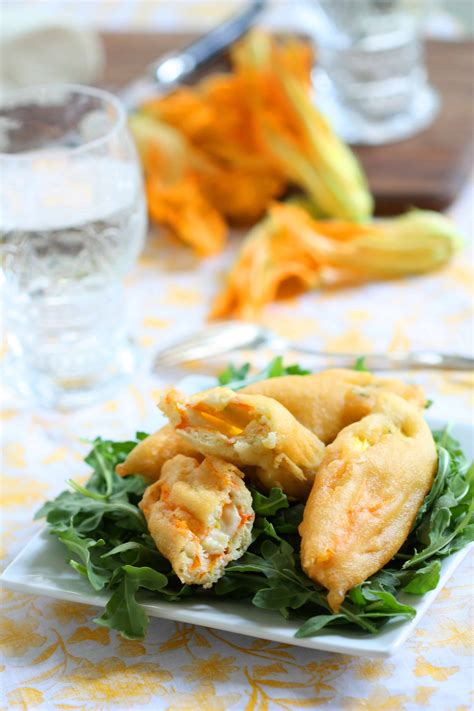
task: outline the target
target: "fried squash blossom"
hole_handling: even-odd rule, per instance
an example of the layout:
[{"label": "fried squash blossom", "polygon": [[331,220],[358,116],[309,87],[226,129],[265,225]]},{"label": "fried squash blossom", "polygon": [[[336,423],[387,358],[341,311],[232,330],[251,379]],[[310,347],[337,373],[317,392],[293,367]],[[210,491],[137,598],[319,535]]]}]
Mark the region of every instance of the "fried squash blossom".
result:
[{"label": "fried squash blossom", "polygon": [[140,505],[146,519],[149,531],[158,549],[170,562],[176,574],[183,583],[200,585],[209,589],[223,574],[227,563],[240,557],[250,544],[254,516],[251,494],[243,482],[243,474],[233,465],[213,457],[207,457],[201,462],[191,457],[177,455],[163,465],[160,479],[147,488]]},{"label": "fried squash blossom", "polygon": [[432,484],[437,464],[436,447],[428,425],[415,407],[394,393],[380,393],[371,414],[344,428],[327,448],[304,511],[303,521],[300,525],[302,566],[308,577],[324,586],[328,591],[328,601],[333,611],[337,612],[347,592],[383,567],[395,554],[406,540],[421,505]]}]

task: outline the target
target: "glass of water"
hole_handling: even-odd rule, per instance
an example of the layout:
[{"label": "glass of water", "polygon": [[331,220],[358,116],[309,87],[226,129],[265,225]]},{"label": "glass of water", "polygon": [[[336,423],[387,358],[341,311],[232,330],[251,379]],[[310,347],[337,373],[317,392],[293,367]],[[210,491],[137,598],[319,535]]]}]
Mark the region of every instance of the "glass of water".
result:
[{"label": "glass of water", "polygon": [[4,305],[11,369],[9,380],[36,401],[47,406],[72,407],[86,404],[110,393],[134,367],[133,349],[127,336],[123,278],[135,261],[143,245],[146,231],[146,211],[140,168],[123,107],[112,95],[96,89],[70,85],[50,86],[19,90],[2,99],[0,110],[0,230]]},{"label": "glass of water", "polygon": [[422,21],[430,4],[430,0],[311,0],[317,12],[315,35],[318,52],[318,64],[314,74],[316,101],[341,137],[349,143],[373,145],[388,143],[406,138],[420,131],[433,121],[439,106],[438,95],[428,83],[424,61],[421,28]]}]

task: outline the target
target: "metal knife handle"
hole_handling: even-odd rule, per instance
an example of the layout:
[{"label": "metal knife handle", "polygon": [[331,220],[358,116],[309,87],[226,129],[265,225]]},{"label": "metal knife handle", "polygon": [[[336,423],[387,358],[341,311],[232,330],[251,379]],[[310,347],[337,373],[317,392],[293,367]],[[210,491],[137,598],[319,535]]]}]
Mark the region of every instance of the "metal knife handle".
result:
[{"label": "metal knife handle", "polygon": [[215,29],[204,35],[183,49],[169,54],[149,66],[148,71],[155,81],[162,85],[172,85],[184,79],[203,65],[217,56],[238,39],[251,27],[254,21],[266,5],[266,0],[253,0],[247,8],[220,24]]}]

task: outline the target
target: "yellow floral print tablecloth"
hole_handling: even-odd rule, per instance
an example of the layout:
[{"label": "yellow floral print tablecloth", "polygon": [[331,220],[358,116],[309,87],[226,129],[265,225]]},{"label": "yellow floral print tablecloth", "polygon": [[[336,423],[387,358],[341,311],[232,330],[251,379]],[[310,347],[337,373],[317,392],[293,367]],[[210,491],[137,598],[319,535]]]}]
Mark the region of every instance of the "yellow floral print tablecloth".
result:
[{"label": "yellow floral print tablecloth", "polygon": [[[1,619],[3,709],[146,709],[174,711],[268,711],[310,708],[356,711],[413,711],[417,709],[467,711],[471,704],[472,651],[470,606],[473,575],[472,562],[465,560],[407,643],[392,659],[380,661],[317,652],[184,624],[152,619],[146,642],[126,641],[113,631],[93,626],[94,608],[3,591]],[[154,403],[162,387],[189,372],[214,373],[223,363],[196,363],[186,370],[166,371],[155,377],[146,372],[153,349],[199,326],[204,319],[210,295],[235,248],[236,238],[223,256],[199,264],[188,251],[152,234],[139,264],[127,281],[130,310],[143,356],[141,372],[114,399],[74,413],[42,412],[18,409],[14,400],[3,410],[4,470],[2,486],[2,563],[7,564],[42,524],[32,522],[33,513],[45,499],[61,491],[65,478],[83,477],[87,471],[82,461],[86,446],[79,438],[97,435],[120,438],[153,426],[156,417]],[[267,309],[262,320],[284,336],[327,350],[370,350],[433,348],[469,353],[472,348],[472,308],[473,278],[468,247],[452,265],[433,275],[335,292],[315,292]],[[463,421],[471,419],[473,376],[468,374],[428,373],[407,376],[424,384],[434,402],[432,416]],[[467,189],[452,212],[469,238],[472,215],[472,188]]]}]

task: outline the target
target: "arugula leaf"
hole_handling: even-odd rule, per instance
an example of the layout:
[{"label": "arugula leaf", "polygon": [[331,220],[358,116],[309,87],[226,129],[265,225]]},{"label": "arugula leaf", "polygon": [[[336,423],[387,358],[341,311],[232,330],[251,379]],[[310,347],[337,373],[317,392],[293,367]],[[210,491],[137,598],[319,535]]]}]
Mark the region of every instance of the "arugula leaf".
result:
[{"label": "arugula leaf", "polygon": [[372,616],[374,613],[390,615],[400,615],[412,618],[416,615],[416,611],[412,606],[400,603],[390,592],[383,590],[369,590],[367,591],[374,601],[370,601],[365,607],[364,612],[365,616]]},{"label": "arugula leaf", "polygon": [[226,385],[233,382],[236,382],[245,380],[247,376],[250,369],[250,363],[247,362],[239,368],[230,363],[224,371],[218,375],[218,381],[220,385]]},{"label": "arugula leaf", "polygon": [[144,638],[148,624],[148,617],[143,608],[136,600],[135,596],[140,584],[140,580],[125,574],[120,583],[109,600],[102,615],[94,620],[99,625],[120,631],[121,635],[127,639],[134,640],[139,640]]},{"label": "arugula leaf", "polygon": [[404,592],[412,594],[421,595],[431,590],[435,589],[439,582],[440,577],[441,565],[440,560],[433,560],[425,566],[415,571],[412,575],[409,581],[403,588]]},{"label": "arugula leaf", "polygon": [[446,480],[451,468],[451,459],[449,454],[444,447],[438,446],[438,465],[433,484],[424,501],[416,517],[413,528],[418,527],[427,511],[431,510],[434,502],[440,495],[446,485]]},{"label": "arugula leaf", "polygon": [[212,590],[215,595],[219,597],[229,597],[239,599],[251,597],[256,592],[265,586],[265,578],[258,574],[253,575],[248,573],[242,574],[233,572],[231,575],[226,574],[218,580]]},{"label": "arugula leaf", "polygon": [[303,638],[313,636],[323,628],[340,620],[345,620],[344,615],[340,614],[320,614],[306,620],[304,624],[299,628],[295,634],[295,638]]},{"label": "arugula leaf", "polygon": [[36,518],[46,517],[48,523],[57,528],[67,528],[74,522],[74,528],[81,532],[94,530],[104,523],[103,519],[109,519],[121,527],[137,531],[146,531],[146,524],[143,516],[137,507],[126,501],[119,499],[104,501],[97,501],[79,491],[76,493],[64,492],[42,509],[36,514]]},{"label": "arugula leaf", "polygon": [[276,531],[273,523],[269,522],[267,518],[258,516],[256,516],[253,526],[252,531],[252,539],[253,543],[260,535],[265,535],[271,538],[278,540],[282,540]]},{"label": "arugula leaf", "polygon": [[252,603],[257,607],[272,610],[279,610],[286,607],[294,609],[301,607],[311,599],[311,591],[289,591],[288,586],[276,586],[274,587],[260,589],[252,598]]},{"label": "arugula leaf", "polygon": [[113,478],[113,467],[109,467],[111,463],[117,464],[123,462],[130,452],[136,446],[137,442],[132,440],[121,442],[115,442],[103,439],[99,437],[92,441],[93,447],[84,460],[94,471],[95,476],[91,477],[87,485],[90,488],[100,491],[101,486],[107,485],[110,478]]},{"label": "arugula leaf", "polygon": [[58,530],[52,529],[52,533],[57,535],[59,539],[83,564],[79,564],[73,558],[69,561],[71,566],[78,572],[88,578],[91,585],[95,590],[101,590],[106,584],[110,576],[105,570],[94,563],[91,556],[91,550],[106,543],[102,539],[96,540],[79,536],[72,526],[64,530]]},{"label": "arugula leaf", "polygon": [[285,366],[284,365],[282,356],[277,356],[271,361],[267,367],[253,376],[247,377],[250,369],[250,363],[244,364],[241,368],[237,368],[233,364],[229,364],[225,370],[218,376],[218,383],[237,390],[259,381],[275,377],[280,377],[286,375],[308,375],[311,371],[303,368],[296,364]]},{"label": "arugula leaf", "polygon": [[270,363],[266,370],[268,378],[279,377],[286,375],[286,370],[283,364],[283,356],[276,356]]},{"label": "arugula leaf", "polygon": [[101,556],[102,559],[127,552],[132,550],[136,552],[142,548],[142,544],[135,541],[129,541],[118,545]]},{"label": "arugula leaf", "polygon": [[141,498],[146,487],[146,482],[139,476],[119,477],[115,472],[115,465],[122,462],[137,443],[129,441],[123,442],[111,442],[98,438],[92,442],[93,447],[84,460],[94,469],[85,487],[73,482],[69,482],[73,491],[62,492],[52,501],[46,502],[35,515],[35,519],[46,517],[47,523],[58,529],[66,529],[73,526],[77,533],[95,532],[103,529],[110,533],[112,528],[115,535],[120,538],[124,535],[118,529],[143,532],[147,531],[145,520],[137,505]]},{"label": "arugula leaf", "polygon": [[433,504],[431,509],[426,512],[416,532],[417,537],[423,545],[421,549],[416,551],[412,557],[403,564],[404,569],[413,567],[435,555],[444,556],[456,550],[456,539],[464,532],[463,545],[472,540],[474,505],[474,462],[465,473],[464,479],[465,487],[459,487],[458,479],[459,471],[446,477],[445,485],[440,495]]},{"label": "arugula leaf", "polygon": [[166,575],[156,571],[149,567],[136,567],[129,565],[123,566],[123,570],[127,577],[138,582],[140,587],[143,587],[149,590],[158,591],[164,589],[168,583],[168,579]]},{"label": "arugula leaf", "polygon": [[384,567],[372,576],[361,585],[362,590],[370,589],[377,590],[384,590],[389,592],[395,594],[398,587],[399,587],[402,574],[399,570],[391,568]]},{"label": "arugula leaf", "polygon": [[446,556],[456,552],[474,541],[474,524],[470,523],[464,527],[462,531],[457,533],[455,538],[450,541],[443,549],[439,551],[439,555]]},{"label": "arugula leaf", "polygon": [[251,489],[253,508],[256,514],[262,516],[274,515],[278,510],[288,508],[289,506],[288,498],[280,488],[273,487],[268,495],[262,494],[253,488]]},{"label": "arugula leaf", "polygon": [[298,528],[303,518],[304,504],[300,503],[294,503],[287,509],[280,509],[275,515],[272,522],[275,529],[280,536],[297,535],[298,533]]},{"label": "arugula leaf", "polygon": [[288,375],[306,375],[311,374],[311,371],[303,368],[297,364],[294,364],[284,367],[285,373],[283,374]]},{"label": "arugula leaf", "polygon": [[353,367],[354,371],[365,372],[369,372],[366,366],[365,365],[365,361],[366,357],[365,356],[361,356],[357,358]]},{"label": "arugula leaf", "polygon": [[112,558],[111,565],[116,566],[118,565],[116,558],[125,565],[135,565],[151,567],[160,573],[171,574],[171,567],[168,560],[156,549],[153,539],[143,536],[141,540],[135,541],[130,541],[116,546],[100,557],[104,560]]}]

